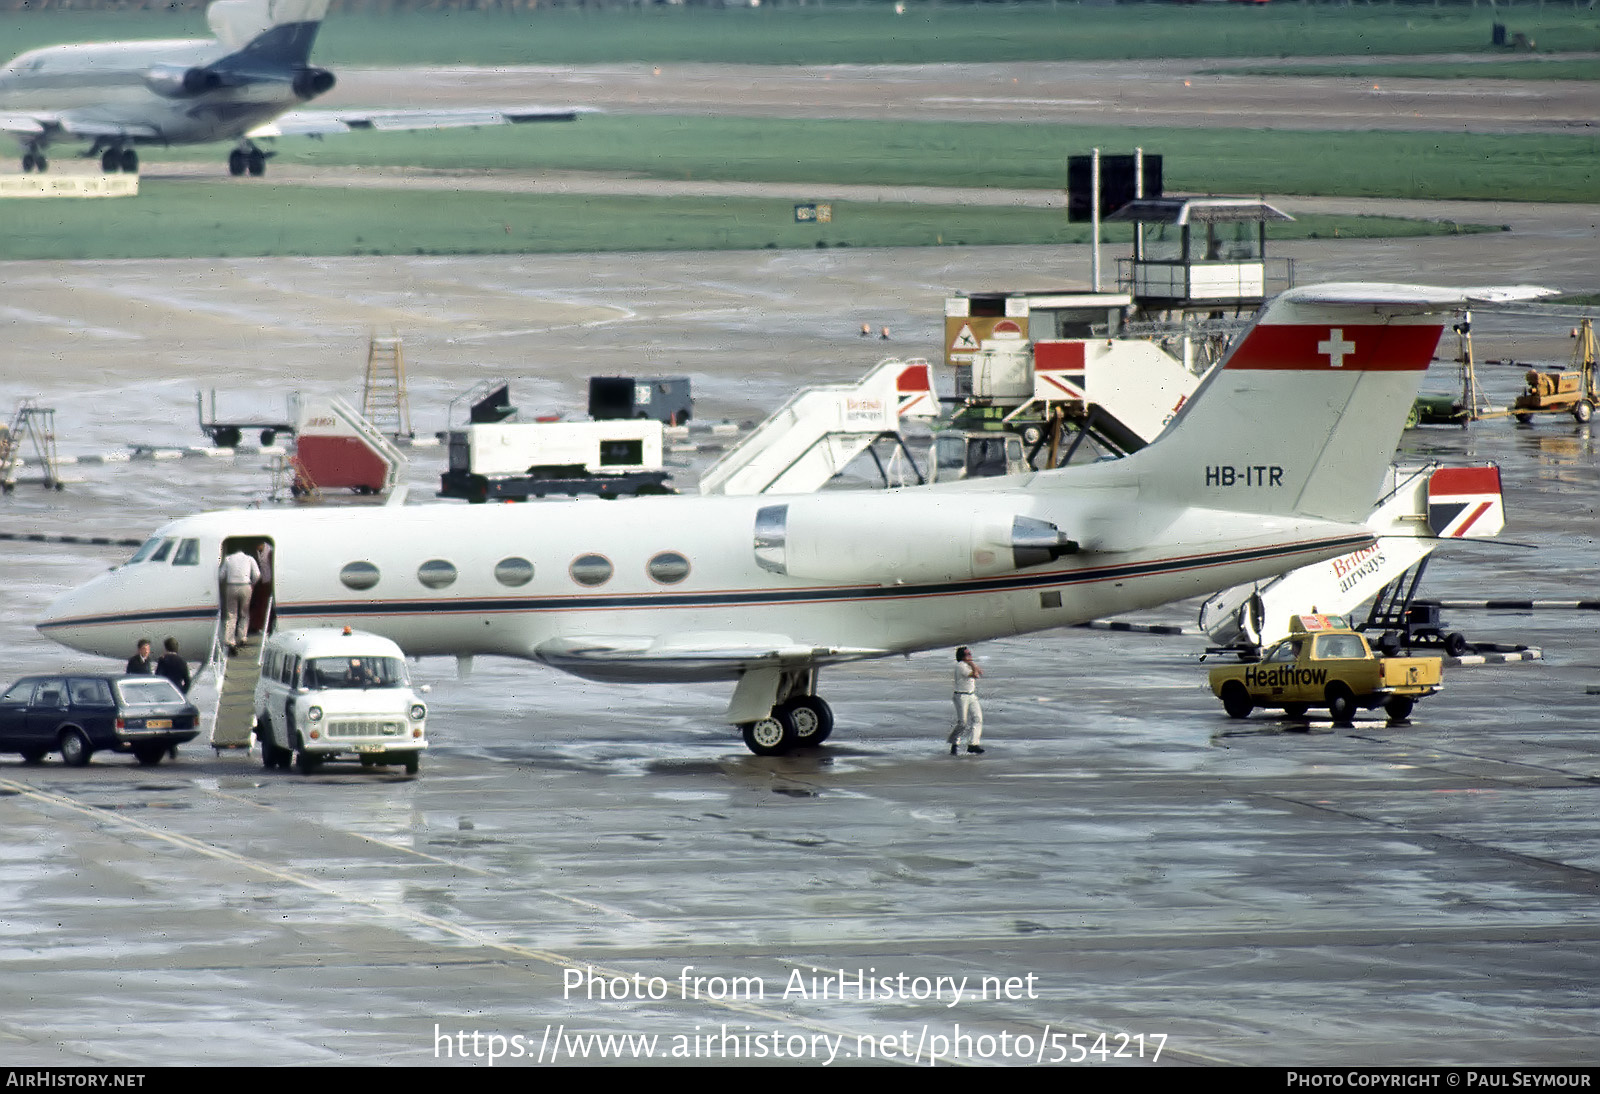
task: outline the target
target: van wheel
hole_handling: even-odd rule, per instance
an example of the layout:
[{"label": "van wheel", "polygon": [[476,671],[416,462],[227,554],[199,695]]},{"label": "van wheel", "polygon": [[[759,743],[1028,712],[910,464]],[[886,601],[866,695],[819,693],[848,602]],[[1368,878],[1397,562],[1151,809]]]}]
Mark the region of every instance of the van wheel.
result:
[{"label": "van wheel", "polygon": [[64,762],[69,766],[82,767],[88,763],[93,750],[87,739],[79,729],[70,728],[62,732],[59,741],[59,748]]},{"label": "van wheel", "polygon": [[406,774],[414,776],[418,773],[419,767],[419,757],[414,753],[407,756],[404,761],[404,769]]},{"label": "van wheel", "polygon": [[302,775],[310,775],[315,773],[321,765],[321,760],[308,752],[302,749],[295,756],[294,760],[296,768]]},{"label": "van wheel", "polygon": [[1247,718],[1253,709],[1254,705],[1246,689],[1236,681],[1231,681],[1224,686],[1220,696],[1226,713],[1230,718],[1241,719]]},{"label": "van wheel", "polygon": [[1304,703],[1289,703],[1284,705],[1284,716],[1289,719],[1300,719],[1305,717],[1309,710],[1309,705]]}]

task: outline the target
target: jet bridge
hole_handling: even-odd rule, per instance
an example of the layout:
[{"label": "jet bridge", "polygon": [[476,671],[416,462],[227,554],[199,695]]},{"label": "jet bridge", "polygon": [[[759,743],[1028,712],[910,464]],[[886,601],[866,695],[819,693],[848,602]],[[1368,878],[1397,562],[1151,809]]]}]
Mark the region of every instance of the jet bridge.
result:
[{"label": "jet bridge", "polygon": [[935,418],[940,406],[933,390],[931,368],[926,360],[886,359],[858,383],[819,385],[802,389],[711,467],[700,480],[700,494],[750,495],[764,493],[808,493],[819,489],[877,441],[886,437],[898,440],[901,418]]}]

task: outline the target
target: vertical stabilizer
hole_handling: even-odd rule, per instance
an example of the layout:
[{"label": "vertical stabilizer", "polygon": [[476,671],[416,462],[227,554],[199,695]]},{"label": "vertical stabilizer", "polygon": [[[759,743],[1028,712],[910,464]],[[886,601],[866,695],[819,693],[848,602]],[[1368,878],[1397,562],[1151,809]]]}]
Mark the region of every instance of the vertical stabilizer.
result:
[{"label": "vertical stabilizer", "polygon": [[1390,284],[1332,284],[1287,291],[1270,302],[1156,442],[1122,462],[1140,478],[1141,496],[1200,507],[1250,513],[1306,516],[1351,523],[1363,521],[1371,511],[1405,422],[1448,316],[1471,303],[1535,297],[1546,291],[1527,287],[1500,289],[1450,289]]}]

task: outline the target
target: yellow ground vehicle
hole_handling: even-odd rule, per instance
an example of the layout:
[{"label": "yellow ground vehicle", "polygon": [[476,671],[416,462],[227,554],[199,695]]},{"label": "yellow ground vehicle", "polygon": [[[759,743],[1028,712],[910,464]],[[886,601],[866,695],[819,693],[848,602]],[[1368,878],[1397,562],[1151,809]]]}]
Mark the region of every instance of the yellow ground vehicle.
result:
[{"label": "yellow ground vehicle", "polygon": [[1578,343],[1575,349],[1572,371],[1546,373],[1531,369],[1525,376],[1526,390],[1515,401],[1511,409],[1518,421],[1525,423],[1530,422],[1536,413],[1571,413],[1578,423],[1587,423],[1600,405],[1600,388],[1596,381],[1596,344],[1591,320],[1584,318],[1577,330]]},{"label": "yellow ground vehicle", "polygon": [[1335,723],[1348,725],[1359,709],[1383,707],[1391,721],[1405,721],[1418,698],[1435,693],[1440,688],[1442,660],[1435,657],[1383,657],[1373,652],[1362,635],[1349,627],[1344,617],[1328,615],[1299,615],[1291,618],[1291,635],[1268,651],[1260,662],[1218,667],[1210,671],[1210,685],[1231,718],[1245,718],[1255,708],[1281,708],[1290,717],[1302,717],[1311,707],[1326,706]]}]

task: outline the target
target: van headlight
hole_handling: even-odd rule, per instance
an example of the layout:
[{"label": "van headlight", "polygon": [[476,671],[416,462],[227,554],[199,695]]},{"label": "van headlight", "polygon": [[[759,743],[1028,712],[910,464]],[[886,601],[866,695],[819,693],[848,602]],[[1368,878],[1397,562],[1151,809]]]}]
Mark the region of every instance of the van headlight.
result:
[{"label": "van headlight", "polygon": [[312,705],[307,709],[307,719],[312,722],[319,722],[323,717],[323,711],[321,707]]},{"label": "van headlight", "polygon": [[415,703],[410,708],[409,714],[412,720],[417,721],[422,721],[426,716],[426,707],[420,703]]}]

